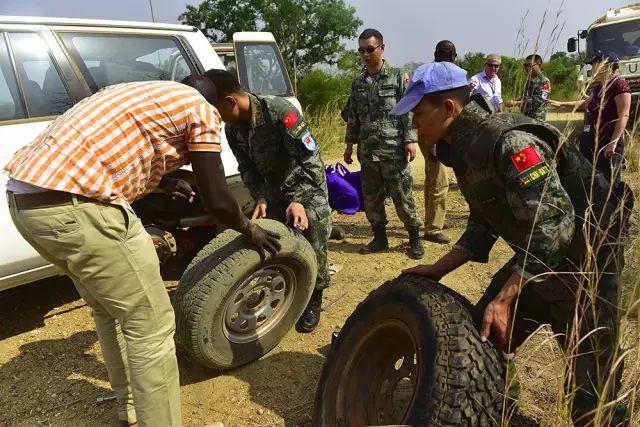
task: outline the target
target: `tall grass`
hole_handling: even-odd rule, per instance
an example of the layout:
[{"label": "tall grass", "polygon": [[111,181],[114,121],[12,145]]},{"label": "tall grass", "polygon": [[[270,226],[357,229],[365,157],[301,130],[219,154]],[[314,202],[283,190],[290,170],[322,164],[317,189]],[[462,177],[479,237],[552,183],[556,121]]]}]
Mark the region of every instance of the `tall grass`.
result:
[{"label": "tall grass", "polygon": [[[558,402],[557,410],[550,422],[554,425],[570,425],[572,410],[578,390],[574,370],[580,358],[584,356],[584,343],[592,342],[597,352],[602,350],[602,335],[609,328],[615,329],[607,331],[616,339],[612,344],[612,360],[610,366],[600,359],[596,365],[596,383],[592,385],[598,399],[597,405],[582,421],[590,420],[593,426],[612,426],[612,410],[621,403],[628,407],[627,416],[631,425],[638,425],[640,412],[637,407],[636,400],[640,384],[640,354],[637,349],[640,338],[637,322],[640,303],[640,240],[636,206],[629,231],[617,230],[598,207],[604,204],[606,200],[595,200],[592,192],[591,202],[585,212],[574,213],[585,218],[585,227],[580,231],[588,242],[584,264],[577,267],[577,272],[571,280],[575,290],[575,306],[571,328],[565,332],[563,339],[562,367],[563,379],[557,390]],[[615,248],[623,252],[627,262],[624,268],[619,258],[611,257],[607,260],[620,272],[618,284],[618,300],[612,302],[616,307],[607,306],[607,302],[603,301],[605,273],[600,255],[610,248]],[[631,125],[625,139],[627,143],[627,160],[629,167],[624,177],[637,194],[640,189],[640,181],[638,174],[637,123]],[[524,29],[527,24],[528,11],[521,23],[516,42],[516,52],[520,56],[529,48],[529,42],[524,36]],[[557,11],[549,39],[551,43],[557,43],[558,34],[564,26],[561,11]],[[598,322],[598,317],[603,315],[603,307],[613,309],[618,315],[616,326]],[[540,52],[543,48],[538,45],[549,15],[545,11],[532,52]],[[562,144],[574,144],[575,133],[571,126],[566,126]],[[614,394],[617,375],[621,375],[624,363],[624,386]],[[622,219],[627,213],[622,205],[612,215],[613,219]],[[593,323],[585,323],[589,317],[594,318],[597,328],[585,331],[584,327]],[[504,412],[503,425],[508,425],[513,413]],[[615,188],[611,184],[606,198],[614,198]],[[593,165],[591,181],[596,182],[596,171]],[[518,75],[514,75],[517,86],[521,84]],[[581,99],[587,94],[577,94]],[[535,286],[534,282],[524,286]]]},{"label": "tall grass", "polygon": [[345,147],[345,133],[346,125],[342,118],[340,113],[344,105],[342,98],[335,98],[324,105],[315,108],[307,107],[305,110],[305,118],[318,144],[319,144],[323,159],[327,162],[340,157]]}]

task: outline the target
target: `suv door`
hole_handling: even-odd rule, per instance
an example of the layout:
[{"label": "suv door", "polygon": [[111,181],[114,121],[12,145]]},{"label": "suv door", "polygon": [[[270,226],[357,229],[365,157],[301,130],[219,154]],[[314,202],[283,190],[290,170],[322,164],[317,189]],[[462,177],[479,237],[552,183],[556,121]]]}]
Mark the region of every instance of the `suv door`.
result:
[{"label": "suv door", "polygon": [[235,63],[240,84],[244,90],[257,94],[284,97],[294,105],[298,110],[302,111],[300,103],[295,96],[291,82],[281,54],[273,35],[267,32],[240,32],[233,35],[233,43],[235,54]]},{"label": "suv door", "polygon": [[[0,167],[4,166],[20,148],[28,144],[45,128],[49,125],[54,117],[63,113],[83,96],[78,91],[78,82],[73,73],[68,74],[69,64],[61,54],[59,47],[51,43],[52,39],[45,27],[9,25],[0,28]],[[6,202],[0,202],[0,237],[3,243],[2,260],[0,264],[0,289],[7,288],[24,282],[27,276],[31,281],[51,275],[56,270],[45,261],[19,234],[12,223]],[[0,193],[5,194],[7,179],[6,174],[0,174]]]}]

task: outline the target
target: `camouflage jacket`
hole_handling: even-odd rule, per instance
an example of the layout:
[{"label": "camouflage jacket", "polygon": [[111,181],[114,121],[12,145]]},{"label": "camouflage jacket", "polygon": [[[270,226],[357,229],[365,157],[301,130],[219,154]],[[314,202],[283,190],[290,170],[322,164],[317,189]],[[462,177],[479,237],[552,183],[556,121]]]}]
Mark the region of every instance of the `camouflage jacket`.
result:
[{"label": "camouflage jacket", "polygon": [[263,196],[268,202],[280,205],[298,201],[307,209],[314,209],[321,217],[330,214],[324,163],[321,158],[318,147],[303,118],[295,107],[283,98],[249,94],[251,109],[251,122],[226,126],[226,135],[230,146],[238,162],[238,167],[243,181],[256,201]]},{"label": "camouflage jacket", "polygon": [[[453,125],[450,159],[461,190],[470,207],[470,214],[466,230],[457,243],[457,247],[467,251],[475,261],[487,262],[489,253],[498,237],[502,237],[516,253],[516,269],[527,278],[546,272],[562,263],[568,254],[575,228],[575,218],[572,200],[562,184],[556,169],[556,157],[554,151],[534,132],[528,131],[536,124],[520,114],[505,113],[491,114],[483,100],[474,97]],[[529,123],[529,128],[516,126],[524,121]]]},{"label": "camouflage jacket", "polygon": [[387,160],[404,158],[404,143],[417,141],[417,132],[411,127],[411,113],[398,117],[390,115],[390,111],[400,99],[405,91],[408,78],[402,71],[395,70],[385,63],[380,72],[373,76],[369,76],[366,70],[353,80],[348,111],[345,143],[358,144],[358,155],[360,160]]},{"label": "camouflage jacket", "polygon": [[542,73],[536,77],[532,77],[527,80],[524,93],[521,102],[521,113],[527,116],[541,121],[545,121],[547,116],[548,108],[547,100],[549,99],[551,89],[550,80]]}]

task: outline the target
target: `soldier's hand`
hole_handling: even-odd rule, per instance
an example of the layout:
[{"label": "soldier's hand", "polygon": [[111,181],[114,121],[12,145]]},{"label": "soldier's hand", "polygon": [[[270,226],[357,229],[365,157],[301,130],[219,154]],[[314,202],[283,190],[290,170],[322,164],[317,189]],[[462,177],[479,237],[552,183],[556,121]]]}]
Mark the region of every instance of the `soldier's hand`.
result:
[{"label": "soldier's hand", "polygon": [[267,203],[265,199],[264,198],[260,198],[257,203],[254,209],[251,220],[252,219],[253,220],[266,217]]},{"label": "soldier's hand", "polygon": [[194,199],[195,193],[188,182],[181,179],[177,179],[166,176],[164,176],[160,182],[159,187],[167,194],[171,195],[173,199],[181,199],[186,200],[190,203],[192,203]]},{"label": "soldier's hand", "polygon": [[344,152],[343,157],[345,163],[349,165],[353,163],[352,154],[353,156],[353,147],[351,144],[347,144],[347,146]]},{"label": "soldier's hand", "polygon": [[418,265],[414,267],[408,269],[402,270],[402,274],[412,274],[420,276],[425,277],[432,280],[437,282],[441,280],[443,276],[439,269],[437,269],[434,265],[430,265],[426,264],[427,265]]},{"label": "soldier's hand", "polygon": [[405,143],[405,154],[407,158],[408,162],[412,162],[415,158],[417,153],[418,146],[417,142],[407,142],[409,143]]},{"label": "soldier's hand", "polygon": [[296,202],[292,202],[287,208],[285,212],[286,220],[288,224],[290,224],[298,230],[303,231],[308,228],[308,219],[303,205]]},{"label": "soldier's hand", "polygon": [[518,101],[514,100],[510,100],[506,102],[506,105],[509,107],[515,107],[519,105],[521,103]]},{"label": "soldier's hand", "polygon": [[518,273],[514,272],[505,283],[502,289],[494,299],[486,308],[483,317],[482,325],[480,333],[480,338],[482,342],[486,342],[490,335],[493,337],[494,344],[499,348],[505,350],[509,344],[511,323],[510,320],[510,310],[519,293],[520,289],[524,282],[522,276]]},{"label": "soldier's hand", "polygon": [[249,239],[252,245],[256,247],[262,261],[264,262],[265,258],[265,250],[273,256],[282,248],[279,241],[280,236],[276,233],[263,229],[255,224],[251,223],[249,227]]}]

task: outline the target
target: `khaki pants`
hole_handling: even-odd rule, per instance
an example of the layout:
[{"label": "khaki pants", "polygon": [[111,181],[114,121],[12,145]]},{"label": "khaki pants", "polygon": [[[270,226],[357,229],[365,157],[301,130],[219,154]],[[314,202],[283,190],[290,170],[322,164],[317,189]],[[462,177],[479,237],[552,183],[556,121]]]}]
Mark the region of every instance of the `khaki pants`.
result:
[{"label": "khaki pants", "polygon": [[175,329],[174,313],[160,274],[158,261],[151,238],[145,231],[140,221],[130,208],[91,202],[78,202],[74,197],[73,204],[25,210],[17,210],[13,196],[8,193],[11,216],[19,232],[43,257],[60,268],[72,279],[79,293],[91,308],[110,381],[118,399],[119,419],[133,421],[135,416],[141,426],[180,426],[181,422],[178,370],[173,337]]},{"label": "khaki pants", "polygon": [[425,179],[424,188],[425,210],[425,234],[433,234],[441,232],[444,226],[446,211],[446,198],[448,191],[448,180],[446,168],[440,161],[433,161],[429,153],[431,146],[421,141],[419,145],[425,161]]}]

